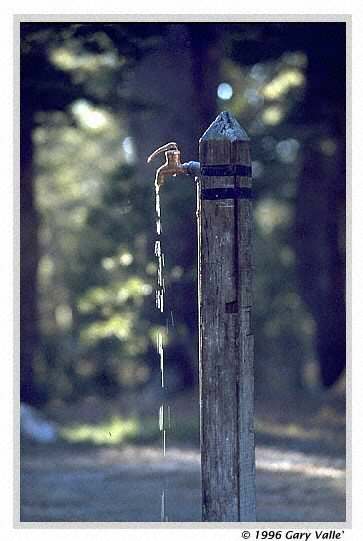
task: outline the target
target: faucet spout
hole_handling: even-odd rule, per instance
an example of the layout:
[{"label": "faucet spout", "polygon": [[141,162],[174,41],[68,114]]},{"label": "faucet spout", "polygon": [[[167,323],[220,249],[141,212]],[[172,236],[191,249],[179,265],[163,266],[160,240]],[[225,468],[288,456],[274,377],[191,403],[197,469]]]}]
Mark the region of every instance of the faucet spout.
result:
[{"label": "faucet spout", "polygon": [[155,184],[158,189],[165,181],[165,177],[170,176],[175,176],[179,174],[184,174],[185,172],[182,167],[180,160],[180,152],[175,142],[171,142],[164,145],[157,149],[148,157],[147,162],[148,163],[161,153],[165,152],[165,163],[157,169],[155,177]]}]

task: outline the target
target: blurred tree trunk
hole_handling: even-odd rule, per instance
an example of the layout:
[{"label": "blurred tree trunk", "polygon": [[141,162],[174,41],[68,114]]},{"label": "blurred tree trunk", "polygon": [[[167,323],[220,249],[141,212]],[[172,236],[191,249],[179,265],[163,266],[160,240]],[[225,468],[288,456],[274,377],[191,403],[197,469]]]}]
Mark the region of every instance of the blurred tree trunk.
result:
[{"label": "blurred tree trunk", "polygon": [[222,54],[218,40],[218,26],[206,24],[185,24],[178,23],[168,25],[166,33],[162,39],[160,47],[145,56],[138,62],[128,87],[129,96],[136,102],[144,105],[144,109],[137,113],[130,115],[129,124],[135,140],[138,159],[136,164],[138,181],[150,183],[150,165],[146,165],[146,158],[154,148],[172,140],[177,134],[182,156],[186,160],[198,158],[198,146],[199,138],[217,114],[217,103],[216,99],[220,65]]},{"label": "blurred tree trunk", "polygon": [[[68,76],[49,62],[47,46],[61,27],[43,23],[21,23],[20,86],[20,343],[20,397],[22,401],[32,404],[38,404],[46,400],[46,390],[42,390],[36,384],[34,374],[34,362],[40,343],[37,303],[38,295],[37,272],[39,257],[39,248],[38,237],[39,219],[37,210],[35,190],[34,150],[32,137],[37,113],[43,111],[64,110],[77,96],[75,87]],[[51,28],[52,35],[47,34]]]},{"label": "blurred tree trunk", "polygon": [[33,157],[32,135],[33,127],[33,112],[26,107],[23,99],[21,105],[20,165],[20,263],[20,331],[21,335],[20,354],[20,368],[21,388],[20,395],[21,401],[32,404],[37,403],[40,397],[35,393],[33,362],[38,344],[37,311],[37,286],[38,246],[38,218],[34,198]]},{"label": "blurred tree trunk", "polygon": [[345,210],[345,189],[344,150],[339,143],[334,159],[327,160],[313,145],[305,151],[303,171],[299,183],[296,212],[296,228],[297,236],[296,251],[298,259],[298,274],[302,295],[314,318],[316,325],[316,344],[322,382],[326,386],[334,385],[345,367],[345,273],[344,246]]},{"label": "blurred tree trunk", "polygon": [[[325,387],[335,383],[344,370],[346,357],[345,290],[345,194],[346,190],[345,111],[345,25],[333,25],[326,31],[330,39],[320,40],[325,46],[309,49],[308,83],[303,113],[312,133],[304,148],[303,168],[298,184],[296,215],[296,247],[299,283],[302,295],[313,316],[316,326],[316,344],[322,382]],[[326,50],[333,42],[338,46],[333,52]]]},{"label": "blurred tree trunk", "polygon": [[[146,105],[145,111],[130,115],[129,125],[135,143],[137,156],[136,179],[144,188],[150,186],[150,207],[144,211],[150,213],[150,227],[155,230],[153,184],[155,170],[160,164],[161,159],[152,166],[146,164],[146,158],[153,150],[169,141],[176,141],[181,151],[182,161],[198,160],[198,139],[217,115],[217,88],[219,81],[219,72],[222,53],[218,37],[219,25],[178,23],[168,25],[160,47],[143,58],[138,64],[129,86],[130,97]],[[197,241],[195,209],[195,188],[193,179],[178,177],[168,180],[161,194],[164,229],[162,243],[167,255],[174,252],[173,258],[180,261],[188,272],[195,267],[197,256]],[[196,279],[193,275],[192,282],[178,281],[166,293],[167,308],[172,309],[177,323],[185,325],[191,337],[196,337],[197,319],[197,290]],[[170,345],[169,361],[182,374],[184,386],[194,384],[197,372],[197,345],[194,340],[183,340],[183,344],[190,343],[189,351],[175,343]],[[172,220],[168,221],[168,214],[175,216]]]}]

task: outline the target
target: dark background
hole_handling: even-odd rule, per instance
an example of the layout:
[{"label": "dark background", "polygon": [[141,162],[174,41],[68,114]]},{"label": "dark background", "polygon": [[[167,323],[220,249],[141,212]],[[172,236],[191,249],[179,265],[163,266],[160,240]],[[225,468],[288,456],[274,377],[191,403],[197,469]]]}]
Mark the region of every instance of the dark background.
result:
[{"label": "dark background", "polygon": [[[170,399],[198,395],[195,183],[190,178],[170,178],[161,191],[163,246],[165,256],[166,308],[163,317],[155,308],[156,262],[154,253],[155,229],[154,172],[159,163],[146,165],[146,158],[155,148],[169,141],[177,141],[184,161],[198,160],[198,139],[222,109],[232,112],[250,137],[253,163],[255,264],[253,322],[255,338],[256,403],[262,405],[277,397],[285,403],[307,405],[338,386],[344,397],[345,336],[345,23],[25,23],[21,23],[21,400],[62,418],[62,423],[74,422],[83,405],[92,424],[115,407],[127,412],[129,405],[157,403],[160,397],[160,376],[156,337],[160,332],[164,335],[167,392]],[[196,408],[187,432],[197,433]]]}]

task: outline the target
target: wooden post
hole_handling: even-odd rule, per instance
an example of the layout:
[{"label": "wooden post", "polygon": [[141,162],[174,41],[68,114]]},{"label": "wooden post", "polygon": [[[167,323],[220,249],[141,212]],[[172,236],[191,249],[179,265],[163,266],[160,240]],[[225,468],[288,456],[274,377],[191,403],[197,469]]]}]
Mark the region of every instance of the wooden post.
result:
[{"label": "wooden post", "polygon": [[251,189],[251,166],[248,136],[231,114],[223,111],[202,136],[199,144],[200,166],[201,170],[198,185],[198,213],[199,352],[201,425],[202,498],[202,521],[236,522],[256,520],[254,430],[253,416],[254,412],[253,337],[251,330],[252,282],[252,257],[251,240],[252,218]]}]

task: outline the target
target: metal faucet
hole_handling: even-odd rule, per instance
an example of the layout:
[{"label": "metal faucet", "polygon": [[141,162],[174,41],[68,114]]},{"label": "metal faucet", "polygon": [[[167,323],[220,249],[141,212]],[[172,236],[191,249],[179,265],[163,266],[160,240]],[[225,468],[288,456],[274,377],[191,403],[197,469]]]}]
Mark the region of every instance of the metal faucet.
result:
[{"label": "metal faucet", "polygon": [[165,177],[170,176],[175,176],[181,174],[185,174],[198,176],[200,169],[199,162],[189,162],[181,164],[180,159],[180,152],[175,142],[170,142],[157,149],[148,157],[147,162],[148,163],[157,156],[163,152],[165,152],[165,163],[157,169],[155,179],[155,186],[159,188],[164,182]]}]

